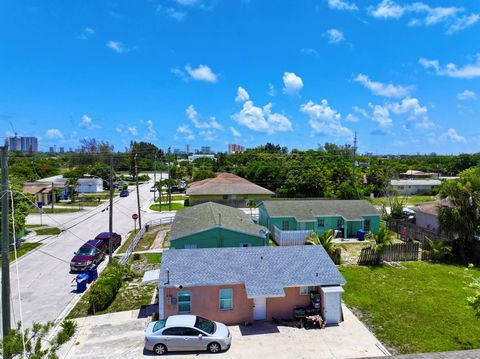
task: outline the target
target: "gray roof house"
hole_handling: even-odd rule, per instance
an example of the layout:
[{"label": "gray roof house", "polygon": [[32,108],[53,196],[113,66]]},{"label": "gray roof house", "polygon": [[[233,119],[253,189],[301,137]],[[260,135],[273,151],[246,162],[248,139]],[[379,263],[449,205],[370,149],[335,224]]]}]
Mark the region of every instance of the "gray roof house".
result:
[{"label": "gray roof house", "polygon": [[206,202],[177,212],[174,219],[169,236],[171,247],[176,249],[193,248],[229,247],[250,246],[263,246],[268,244],[267,236],[269,232],[267,228],[254,223],[251,217],[241,210],[235,208],[212,202]]},{"label": "gray roof house", "polygon": [[162,317],[183,313],[191,313],[231,324],[270,319],[274,317],[287,318],[292,316],[294,306],[310,306],[309,292],[316,291],[322,294],[324,314],[330,323],[337,323],[341,321],[341,296],[344,279],[322,246],[293,246],[289,247],[211,248],[207,249],[171,250],[164,252],[158,281],[159,295],[159,312]]}]

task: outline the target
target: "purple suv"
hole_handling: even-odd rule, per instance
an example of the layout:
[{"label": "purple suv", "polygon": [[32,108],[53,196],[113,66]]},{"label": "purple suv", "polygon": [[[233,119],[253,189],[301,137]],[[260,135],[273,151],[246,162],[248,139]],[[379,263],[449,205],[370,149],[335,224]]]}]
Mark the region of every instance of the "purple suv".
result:
[{"label": "purple suv", "polygon": [[70,263],[70,268],[72,272],[82,271],[89,265],[93,264],[97,265],[104,259],[107,248],[103,240],[89,240],[83,245],[73,254],[75,254]]}]

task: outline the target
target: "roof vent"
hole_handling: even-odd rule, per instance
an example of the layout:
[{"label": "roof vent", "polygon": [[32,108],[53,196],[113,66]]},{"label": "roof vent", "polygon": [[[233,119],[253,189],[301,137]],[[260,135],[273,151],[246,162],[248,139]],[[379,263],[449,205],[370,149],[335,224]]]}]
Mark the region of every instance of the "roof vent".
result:
[{"label": "roof vent", "polygon": [[319,275],[318,271],[316,274],[316,277],[320,276]]},{"label": "roof vent", "polygon": [[261,256],[261,260],[263,260],[263,256]]}]

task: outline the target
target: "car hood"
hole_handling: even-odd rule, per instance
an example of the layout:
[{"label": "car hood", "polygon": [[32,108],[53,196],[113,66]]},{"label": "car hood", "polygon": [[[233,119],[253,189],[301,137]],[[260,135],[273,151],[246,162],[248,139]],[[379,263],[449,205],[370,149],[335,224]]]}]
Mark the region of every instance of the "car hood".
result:
[{"label": "car hood", "polygon": [[217,322],[215,322],[216,326],[216,330],[214,334],[214,336],[223,338],[227,338],[229,334],[229,332],[228,328],[225,324]]},{"label": "car hood", "polygon": [[92,261],[96,258],[94,256],[88,255],[75,255],[72,259],[72,261],[77,262],[81,262]]}]

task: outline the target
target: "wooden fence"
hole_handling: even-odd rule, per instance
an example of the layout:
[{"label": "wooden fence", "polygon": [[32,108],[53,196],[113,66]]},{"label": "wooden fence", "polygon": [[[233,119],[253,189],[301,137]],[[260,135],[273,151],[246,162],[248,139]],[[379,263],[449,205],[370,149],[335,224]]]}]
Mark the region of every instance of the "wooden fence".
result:
[{"label": "wooden fence", "polygon": [[386,246],[380,251],[376,251],[371,247],[363,248],[361,252],[357,264],[362,265],[377,264],[381,261],[419,261],[420,243],[416,242],[410,242],[408,243],[398,243]]},{"label": "wooden fence", "polygon": [[438,232],[427,229],[420,227],[413,223],[409,222],[405,220],[393,219],[394,218],[387,220],[387,225],[388,229],[393,231],[398,234],[400,239],[407,242],[414,240],[423,243],[427,242],[427,238],[433,241],[438,241],[449,242],[454,240]]}]

